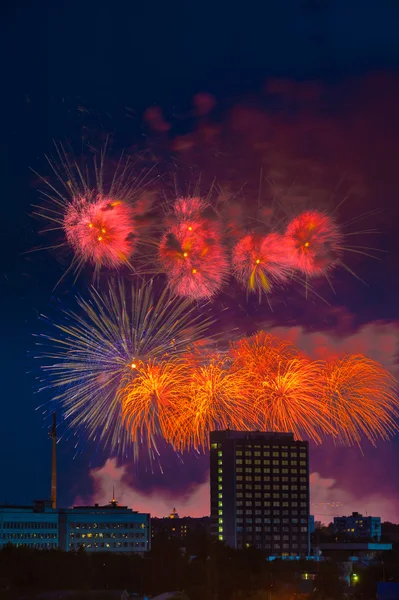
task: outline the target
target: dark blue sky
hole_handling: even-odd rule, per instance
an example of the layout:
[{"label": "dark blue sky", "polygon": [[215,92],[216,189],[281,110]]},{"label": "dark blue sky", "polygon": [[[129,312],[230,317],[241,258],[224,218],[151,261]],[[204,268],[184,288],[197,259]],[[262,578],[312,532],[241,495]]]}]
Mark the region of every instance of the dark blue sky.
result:
[{"label": "dark blue sky", "polygon": [[[280,0],[272,2],[231,3],[223,0],[196,4],[188,2],[72,2],[9,2],[1,18],[3,134],[1,138],[1,169],[3,222],[1,280],[1,361],[2,371],[0,435],[0,501],[28,502],[34,497],[49,495],[50,444],[40,415],[34,410],[39,402],[33,394],[33,360],[27,353],[33,347],[32,334],[40,328],[37,313],[47,312],[52,290],[64,267],[46,252],[26,256],[22,254],[38,244],[37,225],[28,214],[37,194],[29,167],[46,173],[44,154],[50,150],[53,139],[79,140],[81,134],[100,143],[104,133],[114,132],[119,144],[143,145],[145,129],[141,117],[145,108],[154,104],[164,107],[169,119],[188,113],[192,95],[200,91],[214,93],[219,103],[219,120],[223,120],[223,106],[232,106],[247,94],[256,99],[266,78],[311,79],[317,77],[324,81],[326,101],[332,113],[339,111],[344,87],[351,81],[351,102],[367,105],[367,87],[360,87],[357,98],[354,77],[361,73],[384,72],[387,68],[396,78],[399,66],[399,43],[397,39],[398,2],[383,0],[349,0],[321,1]],[[396,278],[397,258],[393,241],[396,229],[389,211],[398,191],[389,159],[380,163],[376,152],[374,179],[387,178],[384,196],[378,199],[378,207],[386,210],[380,224],[387,234],[389,253],[382,271],[374,265],[359,266],[379,284],[372,289],[360,288],[348,298],[347,310],[352,315],[362,301],[363,320],[397,320],[396,299],[397,286],[383,283],[390,278]],[[60,444],[60,503],[69,504],[77,494],[84,495],[90,486],[87,476],[90,451],[72,462],[73,444]],[[181,476],[200,481],[204,471],[190,469]],[[396,149],[397,121],[389,140]],[[68,301],[70,291],[66,285],[59,293]],[[379,110],[385,105],[382,86]]]}]

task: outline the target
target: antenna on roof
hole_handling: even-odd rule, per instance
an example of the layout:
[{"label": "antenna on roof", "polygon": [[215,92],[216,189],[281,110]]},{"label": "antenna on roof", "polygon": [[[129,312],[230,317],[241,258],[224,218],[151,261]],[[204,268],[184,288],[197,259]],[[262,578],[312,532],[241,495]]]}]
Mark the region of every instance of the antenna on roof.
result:
[{"label": "antenna on roof", "polygon": [[115,487],[113,484],[113,488],[112,499],[110,503],[112,506],[116,506],[118,504],[115,498]]}]

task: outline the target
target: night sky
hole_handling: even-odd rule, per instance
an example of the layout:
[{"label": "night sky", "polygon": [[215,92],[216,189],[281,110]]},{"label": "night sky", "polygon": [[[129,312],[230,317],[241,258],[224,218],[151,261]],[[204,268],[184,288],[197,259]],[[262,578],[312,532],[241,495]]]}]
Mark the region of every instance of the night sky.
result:
[{"label": "night sky", "polygon": [[[38,201],[38,179],[30,169],[50,176],[44,155],[52,150],[53,141],[68,141],[75,150],[100,147],[111,133],[113,153],[147,149],[165,176],[165,191],[170,193],[168,178],[175,169],[182,181],[202,175],[204,181],[216,179],[223,190],[236,194],[243,207],[252,207],[260,198],[266,207],[276,197],[288,215],[306,204],[333,212],[348,231],[375,229],[376,233],[359,236],[359,244],[375,247],[378,260],[355,254],[347,259],[359,280],[342,270],[333,274],[334,292],[324,279],[316,284],[317,297],[307,298],[296,288],[273,300],[273,309],[250,300],[233,286],[215,301],[214,310],[221,313],[227,340],[233,327],[245,335],[261,327],[275,329],[293,340],[312,357],[344,350],[365,352],[397,374],[399,308],[398,257],[399,44],[397,40],[398,4],[388,0],[284,1],[238,4],[206,1],[201,3],[56,2],[15,2],[4,8],[1,21],[3,133],[1,140],[2,223],[1,312],[2,417],[0,421],[0,502],[30,503],[32,499],[50,495],[50,443],[41,412],[34,409],[45,400],[34,393],[36,369],[33,334],[42,328],[37,315],[49,312],[54,296],[72,305],[73,280],[69,279],[52,292],[67,263],[65,257],[46,252],[26,253],[47,242],[37,234],[40,226],[31,216],[31,205]],[[59,505],[71,505],[74,501],[109,500],[113,481],[120,499],[136,508],[151,507],[160,514],[174,506],[192,514],[207,513],[207,457],[186,457],[182,463],[166,452],[163,472],[151,473],[143,464],[136,473],[132,465],[113,462],[89,445],[76,458],[73,440],[59,443]],[[399,522],[399,437],[393,443],[359,449],[311,446],[313,502],[341,502],[346,509],[370,511]],[[157,492],[157,502],[152,504],[145,495]],[[150,108],[158,107],[157,118],[150,120]],[[77,286],[83,289],[89,278],[83,277]],[[328,520],[328,511],[315,507]]]}]

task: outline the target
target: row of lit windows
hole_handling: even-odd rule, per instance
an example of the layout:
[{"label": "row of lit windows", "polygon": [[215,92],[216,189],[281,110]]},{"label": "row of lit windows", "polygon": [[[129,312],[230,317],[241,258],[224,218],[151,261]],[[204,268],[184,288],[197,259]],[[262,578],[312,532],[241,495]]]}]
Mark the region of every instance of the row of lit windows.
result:
[{"label": "row of lit windows", "polygon": [[[308,520],[305,518],[294,518],[288,519],[290,518],[285,518],[281,519],[277,517],[273,517],[275,518],[264,518],[264,523],[267,524],[280,524],[287,525],[291,523],[292,525],[296,525],[300,524],[303,525],[307,525]],[[262,521],[262,519],[255,518],[255,522],[257,522],[257,523]],[[237,522],[242,522],[242,519],[237,519]]]},{"label": "row of lit windows", "polygon": [[275,458],[280,458],[278,457],[287,458],[290,456],[293,457],[307,458],[307,454],[305,450],[302,450],[298,453],[296,449],[292,449],[290,453],[286,452],[273,448],[271,453],[270,448],[265,448],[262,452],[259,450],[253,450],[253,451],[246,449],[244,451],[237,448],[236,452],[236,456],[255,457],[265,456],[267,457],[271,456]]},{"label": "row of lit windows", "polygon": [[[259,547],[260,549],[271,550],[272,546],[274,551],[278,551],[282,549],[285,550],[291,550],[303,548],[305,551],[305,546],[301,546],[300,544],[294,543],[290,544],[288,543],[284,543],[281,545],[277,543],[273,544],[266,542],[264,544],[260,544]],[[237,545],[242,548],[244,544],[243,540],[240,540]],[[245,544],[246,548],[247,547],[251,546],[249,544]],[[291,554],[296,555],[296,552]]]},{"label": "row of lit windows", "polygon": [[70,523],[69,526],[70,529],[104,529],[145,529],[145,523],[133,522],[135,523]]},{"label": "row of lit windows", "polygon": [[[236,511],[237,515],[244,514],[250,514],[254,513],[259,515],[263,513],[263,507],[268,509],[272,507],[277,508],[283,507],[284,508],[289,508],[290,506],[296,511],[298,508],[298,503],[278,502],[264,502],[263,505],[256,507],[237,508]],[[303,509],[307,508],[307,503],[301,503],[301,508]]]},{"label": "row of lit windows", "polygon": [[[307,533],[308,529],[307,525],[297,525],[289,527],[289,526],[274,525],[273,528],[270,524],[266,525],[262,525],[262,523],[258,523],[256,519],[254,519],[257,531],[273,532],[278,533],[282,532],[285,533],[293,532],[294,533]],[[253,526],[252,519],[246,519],[245,524],[248,528]],[[238,528],[243,526],[243,519],[237,519],[237,526]]]},{"label": "row of lit windows", "polygon": [[[289,477],[285,475],[281,477],[278,475],[274,475],[273,477],[269,477],[265,478],[259,482],[258,480],[256,484],[252,484],[252,481],[245,486],[251,489],[270,489],[270,485],[275,486],[281,483],[289,484],[291,489],[294,489],[294,486],[298,484],[298,482],[302,485],[301,489],[307,488],[307,478],[302,476],[298,477]],[[236,485],[236,489],[243,489],[243,484],[238,482]]]},{"label": "row of lit windows", "polygon": [[[290,495],[286,493],[278,494],[274,494],[270,494],[266,494],[262,497],[262,501],[257,500],[253,502],[252,498],[257,496],[253,494],[249,498],[241,499],[236,501],[236,506],[252,506],[253,503],[255,507],[256,506],[262,506],[263,502],[266,506],[270,505],[271,499],[276,500],[287,501],[291,499],[292,504],[297,503],[299,495],[296,492]],[[301,500],[307,500],[307,494],[300,494]],[[269,504],[266,503],[269,502]]]},{"label": "row of lit windows", "polygon": [[91,543],[84,543],[78,544],[70,543],[69,546],[70,549],[77,549],[81,547],[83,548],[90,549],[94,548],[97,549],[120,548],[137,548],[135,549],[145,548],[145,542],[113,542],[109,543],[105,542],[95,542]]},{"label": "row of lit windows", "polygon": [[[279,507],[270,507],[259,509],[252,509],[246,513],[241,509],[237,510],[237,514],[242,515],[247,514],[250,516],[256,515],[257,517],[261,517],[270,518],[275,517],[300,518],[304,518],[308,513],[307,508],[300,509],[296,508],[289,509],[285,508],[283,510]],[[212,508],[212,515],[215,515],[215,510]],[[222,512],[218,515],[222,517]]]},{"label": "row of lit windows", "polygon": [[12,544],[16,547],[26,547],[40,549],[53,549],[58,548],[58,544],[56,543],[48,543],[24,542],[25,543],[20,543]]},{"label": "row of lit windows", "polygon": [[[261,473],[262,471],[261,467],[263,462],[259,460],[250,461],[246,459],[244,460],[241,458],[237,458],[236,463],[236,471],[242,471],[243,467],[242,466],[243,464],[245,469],[248,473],[252,472],[252,468],[254,468],[255,473]],[[304,467],[308,466],[306,460],[264,460],[263,463],[263,467],[269,467],[270,465],[288,467],[289,464],[292,468],[293,467],[299,466]]]},{"label": "row of lit windows", "polygon": [[[279,543],[282,537],[285,542],[289,542],[289,536],[277,536],[265,535],[261,533],[252,531],[247,536],[245,532],[241,532],[237,534],[237,539],[250,538],[254,538],[258,540],[262,540],[262,538],[267,542],[272,542]],[[308,544],[308,536],[303,535],[298,537],[294,540],[294,544],[297,540],[303,544]]]},{"label": "row of lit windows", "polygon": [[[30,529],[58,529],[58,522],[4,522],[3,525],[3,529],[25,529],[23,530]],[[1,523],[0,526],[1,528]]]},{"label": "row of lit windows", "polygon": [[299,488],[302,491],[307,491],[309,487],[305,484],[300,484],[299,487],[297,483],[290,484],[286,483],[280,485],[280,483],[276,481],[271,482],[273,483],[258,484],[254,486],[245,486],[251,489],[260,490],[267,490],[280,491],[278,490],[287,491],[298,491]]},{"label": "row of lit windows", "polygon": [[73,538],[80,539],[90,538],[119,539],[134,539],[144,538],[146,534],[142,533],[105,533],[99,532],[94,534],[90,533],[81,533],[83,534],[77,533],[70,533],[69,536],[72,540]]},{"label": "row of lit windows", "polygon": [[55,533],[37,533],[39,534],[33,533],[3,533],[2,538],[7,540],[12,539],[57,539],[57,534]]},{"label": "row of lit windows", "polygon": [[[245,487],[249,489],[270,489],[270,486],[277,486],[280,482],[289,485],[291,490],[294,486],[299,484],[306,485],[307,490],[307,478],[302,476],[290,478],[285,475],[281,477],[276,475],[272,477],[264,477],[263,480],[257,476],[254,484],[252,480],[245,479],[246,483]],[[244,486],[242,480],[236,484],[236,489],[242,490]],[[302,489],[305,489],[303,486]]]},{"label": "row of lit windows", "polygon": [[[221,501],[222,495],[220,492],[219,494],[218,511],[218,534],[219,540],[223,541],[223,502]],[[219,492],[222,490],[223,475],[222,474],[223,472],[221,467],[222,461],[222,451],[218,451],[218,465],[219,463],[218,472]]]},{"label": "row of lit windows", "polygon": [[[287,551],[281,552],[281,551],[274,553],[282,557],[288,557],[290,556],[297,557],[299,553],[304,554],[308,547],[304,547],[293,545],[289,548],[285,549]],[[259,550],[263,550],[267,551],[271,554],[271,545],[269,544],[256,543],[251,546],[258,548]],[[250,548],[251,544],[245,543],[241,540],[236,544],[239,549],[246,548]],[[298,551],[291,551],[296,549]]]},{"label": "row of lit windows", "polygon": [[[240,491],[236,493],[236,498],[240,499],[245,498],[252,500],[255,498],[256,500],[260,499],[277,498],[287,498],[291,495],[291,498],[298,498],[298,496],[303,500],[307,499],[308,496],[307,491],[302,491],[299,495],[297,486],[293,486],[290,493],[286,491],[280,491],[278,486],[274,486],[271,490],[269,485],[269,489],[265,489],[263,492],[257,491],[249,491],[247,487],[244,494],[244,492]],[[301,486],[301,490],[306,489],[306,486]]]},{"label": "row of lit windows", "polygon": [[[272,473],[275,474],[284,474],[297,475],[299,471],[299,475],[307,475],[307,469],[299,469],[293,468],[291,469],[274,467],[273,469],[267,468],[263,468],[263,473],[268,474]],[[245,469],[244,474],[244,480],[249,481],[262,481],[262,477],[258,476],[252,477],[252,470]],[[237,481],[243,481],[243,476],[238,474],[236,477]],[[236,472],[241,474],[244,470],[241,468],[237,468]],[[255,469],[255,473],[263,474],[261,469]],[[219,473],[223,471],[218,470]]]},{"label": "row of lit windows", "polygon": [[[297,541],[298,539],[302,539],[301,536],[294,534],[290,537],[287,533],[281,534],[280,532],[276,533],[275,531],[272,536],[270,531],[266,531],[263,539],[268,540],[280,541],[281,539],[284,541],[289,541],[291,538],[291,541]],[[249,526],[245,527],[237,527],[237,533],[261,533],[264,531],[261,527],[257,526],[254,527]]]}]

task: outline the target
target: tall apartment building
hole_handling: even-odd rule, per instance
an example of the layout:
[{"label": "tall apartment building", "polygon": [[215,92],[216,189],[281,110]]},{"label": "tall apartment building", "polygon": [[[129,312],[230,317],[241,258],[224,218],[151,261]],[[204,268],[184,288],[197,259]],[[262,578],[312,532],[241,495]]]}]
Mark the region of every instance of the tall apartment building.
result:
[{"label": "tall apartment building", "polygon": [[308,443],[304,441],[295,441],[292,433],[245,432],[225,430],[210,433],[211,450],[210,455],[212,532],[233,548],[257,547],[272,556],[304,556],[309,554],[309,476]]},{"label": "tall apartment building", "polygon": [[357,512],[353,512],[351,516],[334,517],[334,533],[339,534],[346,538],[363,538],[379,542],[381,538],[381,517],[364,516]]}]

